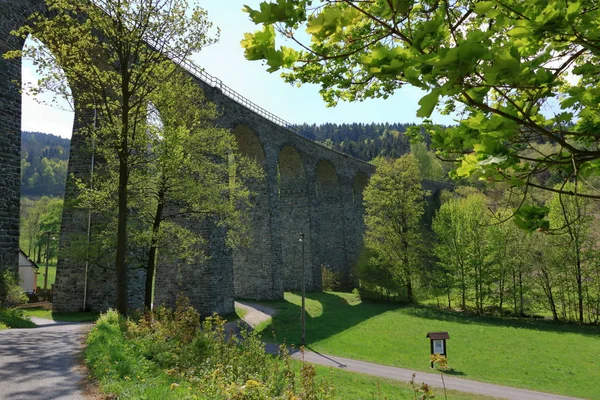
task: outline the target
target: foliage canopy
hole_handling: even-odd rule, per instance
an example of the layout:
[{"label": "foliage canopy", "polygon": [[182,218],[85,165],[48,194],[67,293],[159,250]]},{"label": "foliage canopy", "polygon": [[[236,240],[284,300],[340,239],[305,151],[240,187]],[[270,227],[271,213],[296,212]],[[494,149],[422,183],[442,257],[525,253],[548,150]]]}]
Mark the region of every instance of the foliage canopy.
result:
[{"label": "foliage canopy", "polygon": [[[437,106],[458,116],[459,125],[451,129],[432,131],[433,144],[443,156],[458,157],[461,163],[457,170],[458,175],[467,176],[477,173],[489,181],[506,181],[515,186],[533,186],[571,194],[566,188],[540,184],[535,178],[536,174],[549,170],[561,173],[565,180],[600,173],[600,150],[598,146],[600,77],[600,9],[596,1],[522,0],[393,0],[349,1],[279,0],[261,3],[259,9],[245,8],[254,23],[264,25],[261,31],[246,34],[241,43],[249,60],[265,60],[271,72],[283,69],[283,78],[290,83],[313,83],[321,85],[321,95],[330,106],[340,100],[354,101],[377,97],[387,97],[407,83],[428,92],[420,101],[417,116],[428,118]],[[537,142],[549,142],[558,144],[551,152],[540,152],[534,147]],[[293,45],[276,47],[277,34]]]}]

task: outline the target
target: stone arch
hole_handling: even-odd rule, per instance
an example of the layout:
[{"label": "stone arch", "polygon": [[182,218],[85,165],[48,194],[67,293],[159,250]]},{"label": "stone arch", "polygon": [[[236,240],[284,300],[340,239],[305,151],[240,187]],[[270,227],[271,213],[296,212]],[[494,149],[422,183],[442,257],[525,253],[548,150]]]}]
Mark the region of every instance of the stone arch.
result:
[{"label": "stone arch", "polygon": [[326,160],[320,160],[317,164],[316,168],[317,218],[317,225],[319,253],[318,268],[326,267],[331,270],[344,276],[348,274],[348,268],[346,268],[346,254],[344,226],[345,226],[342,193],[340,182],[336,169],[332,163]]},{"label": "stone arch", "polygon": [[363,194],[364,190],[368,184],[369,176],[362,171],[357,171],[352,180],[352,201],[349,212],[351,216],[350,221],[351,227],[349,235],[351,244],[348,254],[351,263],[355,263],[358,258],[363,245],[363,238],[365,230],[364,217],[365,207],[364,209]]},{"label": "stone arch", "polygon": [[[267,179],[256,179],[247,183],[248,188],[252,193],[250,197],[251,207],[249,211],[249,237],[248,246],[233,250],[234,291],[234,295],[239,298],[260,299],[273,299],[281,297],[274,282],[275,278],[275,273],[271,255],[271,237],[270,232],[271,216],[269,198],[269,184]],[[262,142],[256,133],[246,125],[237,125],[233,131],[237,143],[238,151],[240,155],[256,162],[266,176],[267,160]],[[235,175],[232,182],[230,183],[235,184]]]},{"label": "stone arch", "polygon": [[363,201],[363,194],[364,190],[368,184],[369,179],[367,175],[363,171],[359,171],[355,174],[352,185],[353,204],[357,207],[364,208]]},{"label": "stone arch", "polygon": [[283,266],[283,284],[284,290],[296,290],[300,289],[301,276],[300,272],[303,259],[299,234],[304,232],[304,266],[307,291],[319,286],[317,280],[321,278],[313,272],[312,257],[311,225],[310,221],[311,204],[306,170],[301,155],[296,148],[286,145],[280,150],[278,160],[278,191],[280,212],[281,238],[281,247]]},{"label": "stone arch", "polygon": [[[7,60],[0,56],[0,116],[0,151],[3,155],[0,160],[0,222],[0,270],[9,269],[16,273],[18,266],[19,231],[20,185],[21,130],[22,97],[17,82],[22,82],[21,65],[21,59]],[[11,31],[17,29],[26,24],[26,17],[34,12],[44,12],[43,1],[20,1],[14,0],[0,3],[0,55],[13,50],[21,50],[25,43],[24,39],[11,35]]]},{"label": "stone arch", "polygon": [[[109,272],[104,268],[88,269],[83,260],[69,258],[64,251],[66,247],[76,243],[84,243],[88,237],[88,212],[76,209],[71,206],[77,193],[76,178],[87,182],[90,177],[91,166],[94,162],[91,149],[86,142],[85,129],[93,124],[95,112],[89,108],[83,108],[79,96],[83,87],[75,87],[71,81],[69,85],[74,99],[75,112],[69,157],[63,214],[59,245],[59,251],[53,307],[54,311],[76,311],[85,308],[100,310],[108,308],[115,296],[114,273]],[[0,158],[0,203],[0,252],[0,269],[16,267],[17,263],[19,227],[20,147],[22,100],[17,86],[12,82],[20,82],[22,61],[18,59],[6,60],[0,57],[0,107],[0,115],[6,117],[0,119],[0,152],[8,156]],[[44,0],[8,0],[0,3],[0,54],[23,48],[25,40],[9,33],[27,24],[28,17],[35,12],[47,14]],[[130,290],[130,303],[134,305],[136,295],[135,291]],[[44,43],[52,53],[52,46]]]}]

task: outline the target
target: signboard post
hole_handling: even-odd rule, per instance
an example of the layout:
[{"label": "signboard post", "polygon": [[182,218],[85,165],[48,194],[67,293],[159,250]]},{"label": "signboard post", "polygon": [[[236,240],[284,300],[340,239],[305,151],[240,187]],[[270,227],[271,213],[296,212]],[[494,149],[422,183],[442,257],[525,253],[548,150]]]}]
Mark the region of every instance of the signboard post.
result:
[{"label": "signboard post", "polygon": [[[426,337],[430,339],[430,347],[431,355],[438,354],[447,357],[447,351],[446,340],[450,338],[448,332],[428,332]],[[431,361],[431,368],[434,368],[434,363]]]}]

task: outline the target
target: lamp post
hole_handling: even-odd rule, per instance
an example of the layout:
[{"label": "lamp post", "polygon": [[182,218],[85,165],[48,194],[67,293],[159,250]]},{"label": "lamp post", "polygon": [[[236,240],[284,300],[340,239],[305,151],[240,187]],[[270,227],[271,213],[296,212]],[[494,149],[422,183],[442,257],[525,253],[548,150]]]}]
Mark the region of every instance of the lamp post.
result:
[{"label": "lamp post", "polygon": [[[51,239],[50,235],[51,235],[55,232],[51,232],[50,231],[46,232],[47,237],[46,244],[46,261],[44,279],[44,292],[46,295],[48,277],[49,259],[49,244]],[[56,238],[52,238],[53,241]]]},{"label": "lamp post", "polygon": [[300,237],[299,241],[301,242],[301,345],[304,346],[305,344],[305,273],[304,252],[305,246],[304,242],[305,234],[300,232]]}]

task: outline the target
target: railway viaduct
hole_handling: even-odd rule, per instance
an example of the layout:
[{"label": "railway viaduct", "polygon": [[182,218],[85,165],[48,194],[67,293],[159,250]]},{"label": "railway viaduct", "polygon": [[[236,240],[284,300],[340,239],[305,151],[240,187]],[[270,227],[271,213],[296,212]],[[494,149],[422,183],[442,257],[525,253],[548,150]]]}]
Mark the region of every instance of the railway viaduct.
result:
[{"label": "railway viaduct", "polygon": [[[345,275],[356,261],[361,248],[364,228],[362,193],[374,168],[370,165],[330,148],[241,96],[193,64],[180,64],[203,90],[207,98],[218,106],[220,116],[215,124],[234,132],[241,152],[255,160],[263,169],[267,179],[254,183],[251,214],[251,245],[231,252],[225,246],[222,232],[208,220],[193,228],[207,239],[206,251],[210,258],[189,263],[159,262],[155,287],[155,303],[173,305],[178,294],[184,294],[202,314],[233,312],[233,297],[256,299],[282,299],[284,290],[299,289],[301,256],[298,233],[305,233],[305,277],[308,291],[321,290],[321,267],[325,266]],[[88,215],[67,206],[76,194],[72,177],[90,173],[90,152],[85,145],[85,139],[79,131],[81,120],[76,114],[72,140],[60,242],[60,250],[53,307],[57,311],[74,311],[82,308],[84,296],[87,309],[104,310],[115,304],[115,272],[92,266],[85,268],[83,261],[66,258],[63,253],[76,233],[86,232]],[[21,81],[21,61],[0,59],[0,268],[16,268],[19,238],[21,99],[17,82]],[[0,54],[23,46],[22,40],[10,35],[11,31],[26,23],[27,16],[34,11],[44,12],[43,0],[0,0]],[[143,306],[144,271],[132,269],[129,274],[130,307],[137,308]],[[425,181],[423,185],[435,195],[444,185]]]}]

